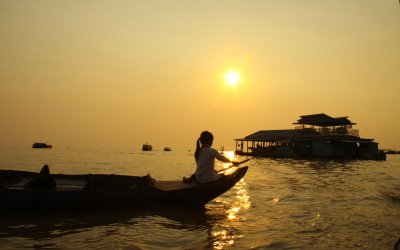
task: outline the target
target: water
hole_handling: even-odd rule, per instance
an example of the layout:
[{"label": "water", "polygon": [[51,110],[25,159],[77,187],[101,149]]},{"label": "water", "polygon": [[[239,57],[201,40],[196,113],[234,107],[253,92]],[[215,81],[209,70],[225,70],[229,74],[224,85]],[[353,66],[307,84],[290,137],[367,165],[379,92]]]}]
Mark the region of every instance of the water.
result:
[{"label": "water", "polygon": [[[244,179],[228,192],[206,205],[204,209],[157,207],[139,210],[122,209],[89,211],[78,213],[15,213],[9,212],[0,214],[0,249],[29,248],[58,249],[157,249],[163,248],[186,249],[349,249],[392,249],[400,235],[400,155],[388,155],[387,161],[364,161],[302,160],[255,158],[245,164],[250,167]],[[157,180],[178,180],[194,171],[193,152],[181,151],[160,151],[144,152],[132,150],[59,148],[47,149],[35,149],[19,147],[4,148],[0,149],[0,168],[32,171],[39,172],[43,164],[48,164],[52,173],[78,174],[95,173],[142,175],[149,173]],[[239,161],[248,157],[227,156]],[[220,163],[217,168],[225,167]]]}]

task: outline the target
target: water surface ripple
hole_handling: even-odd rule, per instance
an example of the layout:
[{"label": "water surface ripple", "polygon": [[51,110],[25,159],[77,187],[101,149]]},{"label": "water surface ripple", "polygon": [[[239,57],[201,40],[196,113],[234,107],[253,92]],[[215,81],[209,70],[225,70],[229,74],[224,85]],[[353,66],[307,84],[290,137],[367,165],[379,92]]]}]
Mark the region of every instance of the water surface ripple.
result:
[{"label": "water surface ripple", "polygon": [[[0,214],[0,249],[29,248],[60,249],[159,249],[163,248],[186,249],[344,249],[352,248],[363,249],[391,249],[400,236],[400,155],[388,155],[387,161],[369,161],[307,160],[252,158],[248,163],[249,170],[245,178],[229,191],[208,204],[202,209],[166,207],[155,207],[143,209],[117,209],[62,213],[4,212]],[[99,173],[141,175],[149,173],[157,180],[178,180],[194,171],[193,151],[160,151],[144,152],[135,150],[59,148],[47,149],[36,149],[17,147],[2,147],[0,151],[0,168],[40,172],[42,164],[48,164],[52,173],[74,174]],[[248,158],[234,156],[228,152],[228,157],[242,160]],[[219,163],[218,168],[226,166]]]}]

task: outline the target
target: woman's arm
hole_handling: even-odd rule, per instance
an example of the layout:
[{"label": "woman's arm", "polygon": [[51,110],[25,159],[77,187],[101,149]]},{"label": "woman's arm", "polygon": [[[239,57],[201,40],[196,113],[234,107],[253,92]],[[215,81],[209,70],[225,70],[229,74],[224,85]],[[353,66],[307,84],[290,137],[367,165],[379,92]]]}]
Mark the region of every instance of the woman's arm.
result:
[{"label": "woman's arm", "polygon": [[223,162],[230,163],[234,164],[232,165],[237,165],[237,162],[233,161],[232,161],[223,155],[218,152],[217,150],[213,149],[213,153],[217,159]]}]

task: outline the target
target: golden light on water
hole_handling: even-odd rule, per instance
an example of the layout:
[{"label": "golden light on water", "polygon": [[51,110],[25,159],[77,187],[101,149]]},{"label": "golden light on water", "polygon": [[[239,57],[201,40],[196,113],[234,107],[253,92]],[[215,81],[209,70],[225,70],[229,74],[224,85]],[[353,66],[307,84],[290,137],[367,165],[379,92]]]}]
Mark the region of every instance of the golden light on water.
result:
[{"label": "golden light on water", "polygon": [[226,157],[228,157],[230,159],[234,159],[235,156],[234,151],[225,151],[224,153]]},{"label": "golden light on water", "polygon": [[[230,207],[226,212],[228,221],[233,223],[238,222],[245,220],[245,218],[239,216],[239,212],[243,209],[248,209],[251,205],[247,191],[246,184],[243,178],[235,185],[234,189],[236,190],[236,200]],[[236,239],[244,235],[237,234],[237,230],[231,230],[227,229],[224,229],[212,232],[212,236],[219,240],[217,240],[213,243],[215,249],[224,249],[228,247],[233,245]]]},{"label": "golden light on water", "polygon": [[240,207],[234,207],[229,210],[228,211],[228,219],[233,220],[237,218],[236,215],[240,210]]},{"label": "golden light on water", "polygon": [[213,237],[220,239],[219,241],[215,241],[214,244],[214,248],[217,249],[223,249],[229,246],[233,245],[235,236],[231,235],[225,230],[221,230],[219,231],[213,232]]},{"label": "golden light on water", "polygon": [[236,87],[239,82],[241,82],[240,75],[241,74],[237,71],[229,70],[227,74],[224,75],[225,80],[225,85],[229,86]]},{"label": "golden light on water", "polygon": [[235,186],[234,188],[237,190],[237,194],[236,198],[238,199],[238,203],[237,201],[232,208],[231,207],[232,213],[230,214],[231,218],[234,214],[236,219],[236,215],[240,210],[241,209],[246,209],[250,208],[251,205],[250,198],[247,192],[247,187],[246,189],[247,184],[245,183],[244,179],[241,179]]},{"label": "golden light on water", "polygon": [[[213,244],[215,249],[224,249],[230,246],[234,245],[236,239],[244,236],[237,233],[237,230],[231,230],[231,224],[233,225],[238,222],[243,221],[247,218],[239,215],[242,210],[250,208],[251,205],[250,198],[247,192],[247,185],[244,179],[242,179],[231,189],[236,191],[236,195],[234,200],[226,209],[226,214],[227,221],[222,229],[216,230],[212,232],[212,235],[215,240]],[[239,167],[232,167],[232,163],[223,163],[221,165],[224,170],[224,174],[229,174],[235,171]],[[234,151],[225,151],[224,155],[228,158],[235,161],[241,161],[236,158]]]},{"label": "golden light on water", "polygon": [[[230,163],[224,163],[222,164],[223,168],[223,169],[227,169],[223,172],[228,175],[232,173],[237,170],[237,167],[232,167],[232,164]],[[233,160],[231,159],[235,160],[235,156],[234,151],[225,151],[224,154],[227,158]]]}]

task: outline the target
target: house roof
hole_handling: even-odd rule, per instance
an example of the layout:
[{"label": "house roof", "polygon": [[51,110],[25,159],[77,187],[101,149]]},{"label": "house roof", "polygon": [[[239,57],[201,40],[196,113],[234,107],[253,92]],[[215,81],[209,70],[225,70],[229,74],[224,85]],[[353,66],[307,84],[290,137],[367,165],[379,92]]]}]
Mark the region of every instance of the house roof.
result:
[{"label": "house roof", "polygon": [[241,139],[236,139],[234,140],[241,141],[275,141],[286,140],[296,136],[300,135],[302,131],[301,130],[293,129],[289,129],[285,130],[263,130],[256,132]]},{"label": "house roof", "polygon": [[323,127],[332,126],[353,125],[357,124],[356,123],[352,123],[349,119],[346,119],[349,117],[341,117],[333,118],[325,114],[321,113],[322,114],[306,115],[300,116],[301,118],[296,123],[292,123],[295,124],[310,125]]},{"label": "house roof", "polygon": [[[292,139],[295,137],[300,138],[306,136],[315,136],[320,135],[317,131],[312,128],[304,128],[302,129],[294,129],[272,130],[261,130],[245,137],[238,139],[234,139],[237,141],[268,141],[272,142],[288,140]],[[341,117],[333,118],[325,114],[321,113],[322,114],[307,115],[299,116],[301,117],[297,122],[292,124],[310,125],[322,127],[337,126],[351,125],[355,125],[357,123],[353,123],[346,117]]]}]

